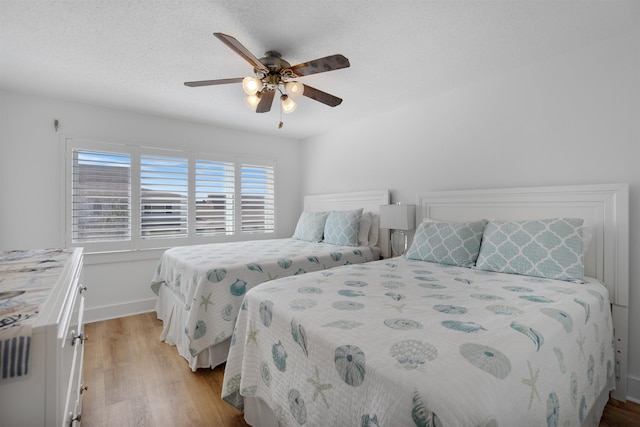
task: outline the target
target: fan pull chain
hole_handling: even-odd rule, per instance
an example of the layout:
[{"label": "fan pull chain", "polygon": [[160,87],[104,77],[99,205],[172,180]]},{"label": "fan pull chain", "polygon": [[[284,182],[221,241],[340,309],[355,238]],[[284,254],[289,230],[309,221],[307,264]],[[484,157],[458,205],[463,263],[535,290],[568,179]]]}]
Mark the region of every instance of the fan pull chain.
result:
[{"label": "fan pull chain", "polygon": [[278,129],[282,129],[284,124],[282,120],[283,108],[281,102],[280,105],[280,121],[278,125]]}]

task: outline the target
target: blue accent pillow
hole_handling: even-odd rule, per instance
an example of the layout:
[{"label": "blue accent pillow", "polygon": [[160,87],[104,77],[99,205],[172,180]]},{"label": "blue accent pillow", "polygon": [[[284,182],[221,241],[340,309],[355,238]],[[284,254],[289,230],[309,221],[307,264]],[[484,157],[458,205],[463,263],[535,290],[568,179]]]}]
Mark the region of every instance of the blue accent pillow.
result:
[{"label": "blue accent pillow", "polygon": [[295,239],[313,242],[318,242],[322,241],[326,220],[329,214],[328,212],[314,212],[304,211],[301,215],[298,221],[293,237]]},{"label": "blue accent pillow", "polygon": [[483,270],[517,274],[583,283],[584,273],[582,242],[582,230],[583,220],[576,218],[556,218],[552,219],[521,221],[491,221],[486,226],[479,256],[477,262],[477,268]]},{"label": "blue accent pillow", "polygon": [[458,223],[454,222],[426,221],[420,224],[417,229],[412,244],[407,253],[406,258],[464,267],[474,267],[478,255],[486,220],[478,221],[462,222]]},{"label": "blue accent pillow", "polygon": [[351,211],[334,211],[330,212],[325,223],[324,236],[324,242],[332,244],[346,246],[358,246],[358,240],[359,224],[363,209],[359,209]]}]

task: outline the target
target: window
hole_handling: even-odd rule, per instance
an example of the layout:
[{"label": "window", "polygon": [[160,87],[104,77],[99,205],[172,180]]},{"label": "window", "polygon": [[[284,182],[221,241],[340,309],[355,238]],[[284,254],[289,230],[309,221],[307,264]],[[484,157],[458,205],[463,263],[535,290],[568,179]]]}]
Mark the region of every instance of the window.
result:
[{"label": "window", "polygon": [[249,161],[193,152],[154,149],[146,147],[72,140],[67,139],[67,184],[66,237],[68,246],[84,246],[88,252],[167,247],[181,244],[204,243],[218,237],[275,233],[274,161]]},{"label": "window", "polygon": [[184,158],[148,155],[142,154],[140,158],[140,188],[141,210],[141,239],[152,239],[188,236],[188,159]]},{"label": "window", "polygon": [[235,183],[235,169],[233,163],[207,160],[197,160],[195,169],[196,179],[196,234],[200,236],[232,235],[234,231]]},{"label": "window", "polygon": [[268,167],[244,164],[241,168],[241,200],[242,214],[241,227],[243,233],[274,232],[274,174],[273,167]]},{"label": "window", "polygon": [[85,150],[74,150],[72,161],[72,183],[71,230],[73,243],[80,245],[87,242],[118,241],[130,240],[131,236],[131,160],[130,155],[122,153],[103,153]]}]

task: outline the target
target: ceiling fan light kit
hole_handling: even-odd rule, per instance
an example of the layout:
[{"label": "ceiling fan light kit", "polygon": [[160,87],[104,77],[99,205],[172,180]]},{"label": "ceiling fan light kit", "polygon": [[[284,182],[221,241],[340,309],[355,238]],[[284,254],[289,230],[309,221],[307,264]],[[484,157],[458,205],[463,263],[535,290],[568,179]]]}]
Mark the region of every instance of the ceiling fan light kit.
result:
[{"label": "ceiling fan light kit", "polygon": [[263,83],[260,79],[252,77],[245,77],[242,82],[243,89],[247,95],[255,95],[256,93],[261,91],[263,87]]},{"label": "ceiling fan light kit", "polygon": [[254,111],[255,111],[260,101],[260,98],[259,93],[255,93],[255,94],[247,96],[245,99],[245,102],[248,107],[249,108]]},{"label": "ceiling fan light kit", "polygon": [[297,104],[286,94],[282,94],[280,98],[282,103],[282,109],[284,113],[289,113],[293,112],[297,108]]},{"label": "ceiling fan light kit", "polygon": [[[258,113],[262,113],[270,111],[276,91],[280,92],[281,111],[285,113],[291,113],[297,108],[297,104],[293,101],[302,95],[332,107],[340,105],[342,99],[294,80],[300,77],[349,67],[350,63],[347,58],[340,54],[332,55],[292,66],[285,60],[281,58],[281,54],[276,51],[267,51],[264,57],[258,59],[238,41],[234,38],[222,33],[213,33],[216,37],[253,66],[255,77],[249,76],[242,78],[235,78],[185,82],[185,86],[192,87],[236,83],[242,83],[243,89],[247,95],[245,102],[248,107]],[[281,120],[277,128],[282,128],[283,124]]]},{"label": "ceiling fan light kit", "polygon": [[293,98],[298,98],[304,94],[304,86],[302,83],[295,81],[290,81],[285,84],[285,88],[288,94]]}]

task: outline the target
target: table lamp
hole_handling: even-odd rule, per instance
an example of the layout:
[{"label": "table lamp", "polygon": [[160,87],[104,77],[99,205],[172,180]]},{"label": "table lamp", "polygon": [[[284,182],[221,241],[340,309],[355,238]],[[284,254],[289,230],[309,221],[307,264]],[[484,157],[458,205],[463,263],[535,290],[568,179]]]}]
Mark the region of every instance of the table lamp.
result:
[{"label": "table lamp", "polygon": [[398,204],[380,205],[380,228],[391,230],[391,247],[393,256],[403,255],[407,248],[407,236],[405,231],[415,229],[415,210],[416,206],[411,204]]}]

